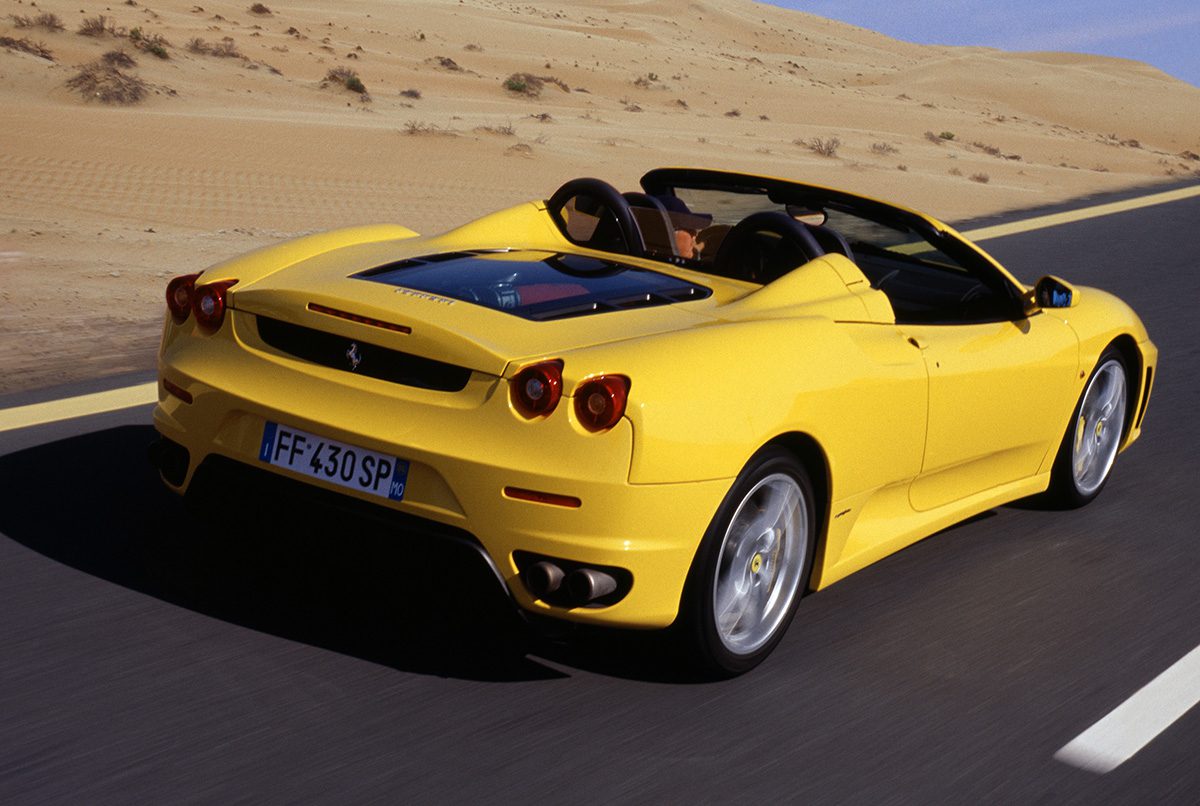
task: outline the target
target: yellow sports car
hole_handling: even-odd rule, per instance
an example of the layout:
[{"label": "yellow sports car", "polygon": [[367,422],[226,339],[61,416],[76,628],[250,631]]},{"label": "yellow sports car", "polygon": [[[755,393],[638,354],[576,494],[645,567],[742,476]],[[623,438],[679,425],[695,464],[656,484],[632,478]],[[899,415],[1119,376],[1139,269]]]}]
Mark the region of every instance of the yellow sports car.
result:
[{"label": "yellow sports car", "polygon": [[1158,355],[1136,314],[1114,296],[1048,276],[1029,289],[980,249],[932,217],[854,194],[780,179],[711,170],[671,168],[646,173],[639,191],[622,193],[597,178],[572,179],[546,200],[520,204],[434,237],[389,224],[333,231],[271,246],[171,281],[159,365],[156,462],[168,487],[183,493],[203,474],[273,474],[418,518],[422,529],[470,537],[522,610],[595,625],[676,629],[704,666],[717,674],[737,674],[759,663],[781,639],[802,597],[957,521],[1011,500],[1041,493],[1066,507],[1086,504],[1104,487],[1117,455],[1139,436]]}]

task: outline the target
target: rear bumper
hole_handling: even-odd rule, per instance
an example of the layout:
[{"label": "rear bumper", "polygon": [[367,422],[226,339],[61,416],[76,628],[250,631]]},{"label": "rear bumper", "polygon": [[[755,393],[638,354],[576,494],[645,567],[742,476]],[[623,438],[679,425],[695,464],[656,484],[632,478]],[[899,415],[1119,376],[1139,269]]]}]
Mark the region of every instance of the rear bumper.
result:
[{"label": "rear bumper", "polygon": [[[532,424],[515,420],[503,393],[482,393],[473,407],[432,406],[404,398],[431,394],[311,366],[291,366],[288,359],[250,354],[231,341],[214,338],[196,350],[189,340],[176,341],[160,358],[160,373],[193,396],[190,405],[160,389],[153,423],[160,434],[186,451],[183,468],[163,473],[164,484],[181,493],[188,491],[199,467],[223,459],[461,531],[479,543],[515,602],[526,611],[578,622],[637,628],[667,627],[676,617],[686,577],[701,538],[729,486],[730,480],[644,485],[628,483],[633,427],[625,420],[610,433],[590,436],[570,423],[566,411]],[[270,420],[409,461],[410,467],[405,499],[399,502],[328,484],[258,460],[264,425]],[[561,559],[574,563],[627,569],[634,579],[626,596],[611,605],[573,608],[554,606],[533,598],[522,584],[514,555],[517,551]],[[570,508],[505,497],[506,486],[576,497],[582,505]],[[253,489],[234,486],[230,494],[253,497]],[[395,539],[407,539],[402,527]]]}]

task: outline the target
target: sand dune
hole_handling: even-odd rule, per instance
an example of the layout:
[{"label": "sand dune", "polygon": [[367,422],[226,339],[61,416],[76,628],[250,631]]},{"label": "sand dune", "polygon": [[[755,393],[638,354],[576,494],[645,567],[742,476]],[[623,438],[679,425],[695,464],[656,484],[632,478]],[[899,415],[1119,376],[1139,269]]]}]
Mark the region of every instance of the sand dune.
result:
[{"label": "sand dune", "polygon": [[[119,4],[1,1],[0,96],[4,110],[0,145],[0,392],[152,366],[165,280],[239,251],[301,232],[372,221],[392,221],[433,232],[493,209],[548,194],[573,175],[597,175],[629,190],[647,169],[664,164],[723,166],[849,187],[957,219],[1189,176],[1200,167],[1200,90],[1139,63],[1088,56],[919,46],[818,17],[739,0],[550,3],[489,0],[367,0],[318,6],[269,3],[269,14],[252,13],[249,3],[168,0]],[[67,87],[80,68],[116,50],[137,62],[120,73],[146,83],[140,103],[110,106]],[[506,91],[504,80],[519,72],[542,78],[540,93]],[[337,67],[354,72],[367,91],[363,95],[325,77]],[[819,156],[806,145],[815,138],[840,140],[835,157]],[[75,31],[101,14],[112,31],[94,38]],[[24,26],[41,14],[57,15],[63,30]]]}]

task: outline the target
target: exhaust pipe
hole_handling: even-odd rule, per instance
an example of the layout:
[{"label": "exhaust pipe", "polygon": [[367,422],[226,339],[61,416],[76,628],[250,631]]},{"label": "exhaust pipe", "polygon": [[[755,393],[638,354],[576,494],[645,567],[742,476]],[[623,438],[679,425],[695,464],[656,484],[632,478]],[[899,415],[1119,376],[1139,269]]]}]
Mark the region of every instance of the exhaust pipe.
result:
[{"label": "exhaust pipe", "polygon": [[577,606],[585,605],[611,593],[617,589],[617,581],[611,574],[588,568],[579,568],[572,572],[566,579],[567,592],[572,603]]},{"label": "exhaust pipe", "polygon": [[545,561],[540,561],[527,568],[524,573],[525,585],[535,598],[542,599],[558,590],[561,586],[564,578],[564,572],[558,565]]}]

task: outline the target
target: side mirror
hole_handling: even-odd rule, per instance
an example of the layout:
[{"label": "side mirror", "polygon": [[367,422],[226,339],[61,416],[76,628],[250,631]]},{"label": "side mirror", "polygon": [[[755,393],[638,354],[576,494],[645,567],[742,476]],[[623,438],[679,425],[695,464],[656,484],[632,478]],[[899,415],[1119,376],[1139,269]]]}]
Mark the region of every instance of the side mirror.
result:
[{"label": "side mirror", "polygon": [[1070,308],[1078,304],[1079,295],[1077,290],[1070,284],[1058,277],[1051,275],[1046,275],[1037,282],[1034,288],[1034,300],[1040,308],[1051,309]]}]

